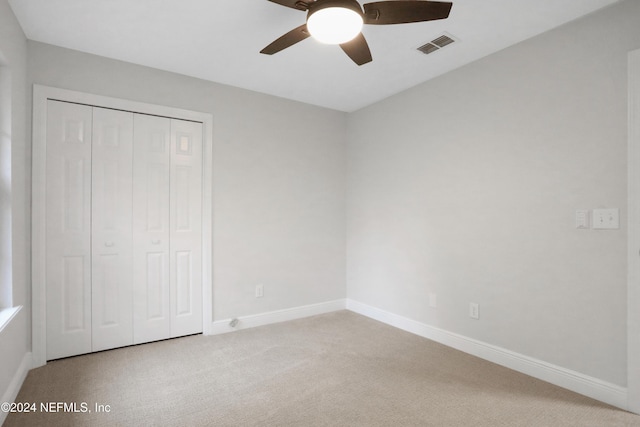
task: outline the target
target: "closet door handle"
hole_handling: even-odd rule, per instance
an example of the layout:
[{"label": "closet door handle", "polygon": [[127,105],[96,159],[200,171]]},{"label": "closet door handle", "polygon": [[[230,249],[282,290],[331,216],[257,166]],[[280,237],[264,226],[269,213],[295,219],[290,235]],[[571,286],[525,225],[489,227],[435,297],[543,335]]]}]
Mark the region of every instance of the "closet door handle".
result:
[{"label": "closet door handle", "polygon": [[114,246],[114,242],[105,242],[105,247],[112,247]]},{"label": "closet door handle", "polygon": [[151,244],[152,243],[154,245],[158,245],[162,242],[159,240],[152,240]]}]

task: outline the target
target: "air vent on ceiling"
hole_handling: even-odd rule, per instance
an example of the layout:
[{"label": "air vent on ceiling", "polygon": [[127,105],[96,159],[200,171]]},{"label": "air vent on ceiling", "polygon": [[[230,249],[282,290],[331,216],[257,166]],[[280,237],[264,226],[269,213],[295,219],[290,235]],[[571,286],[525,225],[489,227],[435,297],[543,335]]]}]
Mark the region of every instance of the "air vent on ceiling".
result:
[{"label": "air vent on ceiling", "polygon": [[444,47],[453,43],[457,40],[452,36],[448,34],[443,34],[438,37],[427,43],[417,48],[417,50],[425,54],[429,54],[439,50]]}]

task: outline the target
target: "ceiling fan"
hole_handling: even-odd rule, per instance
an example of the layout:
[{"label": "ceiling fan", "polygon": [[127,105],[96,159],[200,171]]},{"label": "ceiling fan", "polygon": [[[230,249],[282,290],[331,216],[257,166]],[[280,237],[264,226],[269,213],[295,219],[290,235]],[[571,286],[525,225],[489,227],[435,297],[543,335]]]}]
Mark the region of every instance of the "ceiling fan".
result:
[{"label": "ceiling fan", "polygon": [[280,5],[307,12],[306,23],[288,32],[261,50],[260,53],[271,55],[291,46],[311,36],[323,43],[330,44],[339,44],[342,49],[358,66],[372,61],[370,49],[361,31],[363,24],[378,25],[399,24],[444,19],[448,17],[452,6],[451,2],[443,2],[420,0],[403,0],[381,1],[364,4],[362,8],[357,0],[268,0]]}]

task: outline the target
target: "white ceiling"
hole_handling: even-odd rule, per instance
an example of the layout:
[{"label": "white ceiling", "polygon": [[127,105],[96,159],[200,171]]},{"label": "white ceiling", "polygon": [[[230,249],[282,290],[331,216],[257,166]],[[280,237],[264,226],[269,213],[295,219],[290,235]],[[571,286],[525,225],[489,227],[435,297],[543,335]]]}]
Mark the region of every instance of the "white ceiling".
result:
[{"label": "white ceiling", "polygon": [[[351,112],[497,51],[618,1],[614,0],[454,0],[450,16],[447,20],[398,25],[366,26],[363,31],[372,52],[373,62],[358,67],[338,47],[322,45],[310,38],[272,56],[259,54],[261,49],[283,34],[305,22],[305,13],[264,0],[8,0],[29,39],[291,99],[347,112]],[[444,32],[451,34],[460,41],[430,55],[423,55],[415,49]]]}]

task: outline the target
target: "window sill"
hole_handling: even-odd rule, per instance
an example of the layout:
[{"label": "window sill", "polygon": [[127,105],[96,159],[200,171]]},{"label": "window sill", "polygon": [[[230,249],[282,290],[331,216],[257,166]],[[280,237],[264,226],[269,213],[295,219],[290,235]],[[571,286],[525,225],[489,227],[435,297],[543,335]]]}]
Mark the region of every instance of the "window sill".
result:
[{"label": "window sill", "polygon": [[0,334],[3,330],[11,321],[22,308],[22,306],[18,306],[9,308],[0,309]]}]

